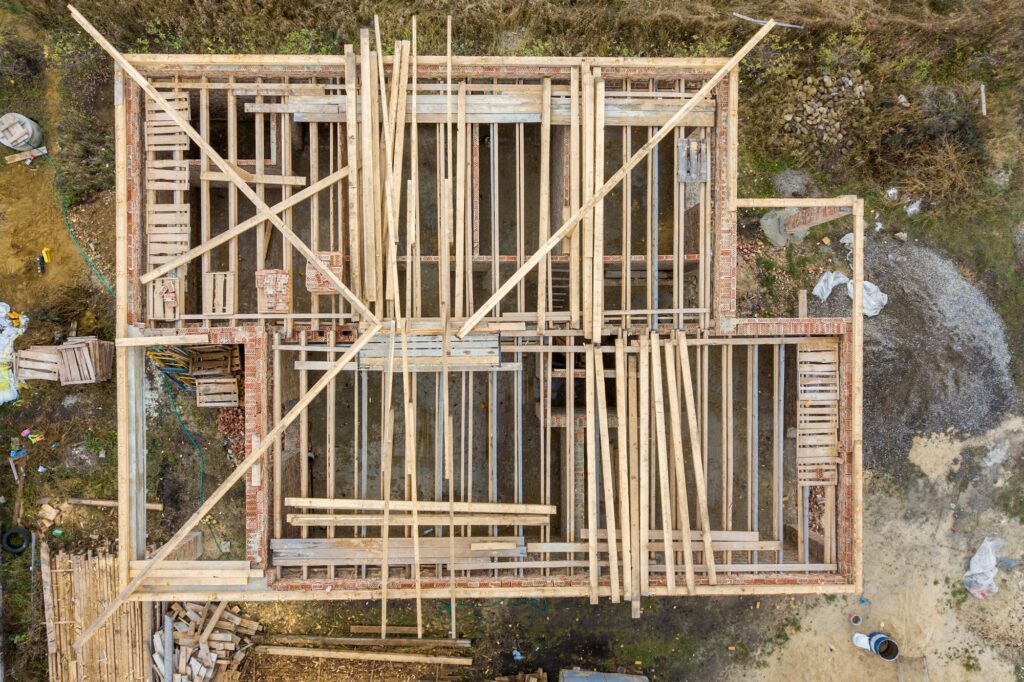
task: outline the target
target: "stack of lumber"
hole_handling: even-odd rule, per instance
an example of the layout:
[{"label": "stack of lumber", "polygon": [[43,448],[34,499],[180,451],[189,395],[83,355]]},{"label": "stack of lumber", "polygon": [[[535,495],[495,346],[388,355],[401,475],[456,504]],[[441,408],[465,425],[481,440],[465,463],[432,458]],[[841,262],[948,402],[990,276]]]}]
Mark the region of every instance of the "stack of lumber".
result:
[{"label": "stack of lumber", "polygon": [[146,634],[151,622],[150,606],[141,602],[129,602],[118,607],[114,614],[80,650],[76,651],[72,644],[81,633],[116,596],[124,581],[119,575],[116,557],[105,553],[80,555],[58,553],[51,558],[46,541],[40,543],[40,561],[49,673],[50,682],[98,682],[108,680],[130,681],[147,679]]},{"label": "stack of lumber", "polygon": [[[170,605],[162,628],[155,632],[152,637],[154,678],[166,682],[208,682],[213,680],[227,682],[240,679],[239,667],[252,644],[250,639],[261,628],[261,624],[240,616],[238,607],[227,608],[226,602],[201,604],[175,602]],[[168,640],[168,623],[172,640]],[[168,650],[171,657],[167,661]]]},{"label": "stack of lumber", "polygon": [[112,377],[114,346],[112,342],[98,340],[94,335],[84,337],[69,337],[62,346],[33,346],[25,350],[18,351],[15,356],[15,372],[19,381],[34,380],[58,381],[63,385],[70,385],[96,383],[108,380]]}]

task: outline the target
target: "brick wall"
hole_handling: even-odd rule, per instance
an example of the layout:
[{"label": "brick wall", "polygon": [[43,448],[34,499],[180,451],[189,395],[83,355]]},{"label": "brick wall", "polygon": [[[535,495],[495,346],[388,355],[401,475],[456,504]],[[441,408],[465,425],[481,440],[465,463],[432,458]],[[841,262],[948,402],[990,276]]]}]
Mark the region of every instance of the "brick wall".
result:
[{"label": "brick wall", "polygon": [[736,316],[736,211],[729,209],[729,152],[736,141],[731,139],[728,125],[730,101],[730,76],[726,76],[714,90],[716,110],[716,126],[714,132],[714,156],[712,166],[712,229],[714,233],[713,245],[712,300],[712,314],[717,319]]}]

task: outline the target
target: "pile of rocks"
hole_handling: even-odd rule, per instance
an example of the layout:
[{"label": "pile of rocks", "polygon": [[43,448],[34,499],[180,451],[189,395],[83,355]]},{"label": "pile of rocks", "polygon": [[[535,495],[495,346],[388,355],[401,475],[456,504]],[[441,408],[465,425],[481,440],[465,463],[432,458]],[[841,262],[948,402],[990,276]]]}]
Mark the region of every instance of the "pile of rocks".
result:
[{"label": "pile of rocks", "polygon": [[793,147],[827,149],[842,152],[852,145],[853,131],[868,113],[867,98],[875,88],[857,69],[846,75],[809,77],[789,80],[790,94],[783,106],[783,129],[785,146]]}]

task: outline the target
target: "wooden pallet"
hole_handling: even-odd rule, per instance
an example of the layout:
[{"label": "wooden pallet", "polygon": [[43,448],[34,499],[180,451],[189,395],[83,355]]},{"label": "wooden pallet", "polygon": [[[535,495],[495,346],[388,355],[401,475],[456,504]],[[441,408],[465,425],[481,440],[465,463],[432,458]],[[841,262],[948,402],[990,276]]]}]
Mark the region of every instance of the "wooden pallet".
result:
[{"label": "wooden pallet", "polygon": [[229,272],[206,272],[203,277],[203,315],[230,315],[235,313],[236,306],[235,283],[235,273]]},{"label": "wooden pallet", "polygon": [[238,382],[235,377],[215,377],[213,378],[201,378],[196,380],[197,400],[197,406],[213,408],[232,407],[239,405],[239,393]]},{"label": "wooden pallet", "polygon": [[18,381],[35,380],[59,381],[58,366],[58,355],[57,348],[53,346],[33,346],[28,349],[17,351],[15,355],[14,371]]},{"label": "wooden pallet", "polygon": [[184,159],[159,159],[148,161],[146,165],[146,190],[151,191],[171,191],[186,192],[189,188],[189,162]]},{"label": "wooden pallet", "polygon": [[84,344],[68,344],[58,348],[58,375],[62,385],[87,384],[96,382],[95,367],[88,347]]},{"label": "wooden pallet", "polygon": [[[145,138],[145,148],[147,152],[183,152],[188,150],[190,143],[188,136],[178,126],[153,100],[147,98],[146,105]],[[188,93],[170,92],[160,93],[186,120],[190,120],[190,103]]]},{"label": "wooden pallet", "polygon": [[208,377],[230,377],[232,373],[232,348],[222,345],[209,345],[205,346],[194,346],[189,348],[189,374],[197,378]]},{"label": "wooden pallet", "polygon": [[797,413],[797,447],[796,458],[798,483],[802,486],[836,485],[838,477],[839,364],[837,340],[833,339],[816,339],[799,344],[797,351],[798,396]]},{"label": "wooden pallet", "polygon": [[175,225],[156,225],[148,227],[147,242],[147,257],[150,267],[164,264],[185,253],[190,249],[191,242],[190,233],[190,226],[177,224]]},{"label": "wooden pallet", "polygon": [[58,374],[62,385],[94,383],[111,379],[114,351],[113,343],[99,340],[94,337],[70,337],[64,345],[57,347],[58,355]]}]

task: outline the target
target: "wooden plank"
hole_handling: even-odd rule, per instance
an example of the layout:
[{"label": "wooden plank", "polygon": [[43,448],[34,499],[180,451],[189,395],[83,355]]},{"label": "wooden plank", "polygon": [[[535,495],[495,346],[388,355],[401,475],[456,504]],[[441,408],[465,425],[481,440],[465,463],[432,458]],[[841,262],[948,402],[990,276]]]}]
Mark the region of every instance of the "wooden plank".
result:
[{"label": "wooden plank", "polygon": [[[450,510],[459,513],[535,515],[552,515],[557,513],[557,507],[553,505],[473,502],[456,502],[452,505],[442,501],[418,500],[392,500],[389,507],[394,511],[445,512]],[[284,505],[306,509],[326,509],[379,511],[384,508],[383,500],[363,499],[349,499],[301,498],[287,497]]]},{"label": "wooden plank", "polygon": [[853,519],[851,531],[853,538],[853,579],[854,589],[859,592],[863,589],[863,404],[863,314],[864,238],[863,199],[856,199],[854,204],[853,279],[854,290],[851,323],[852,349],[851,354],[851,406],[852,488],[852,509]]},{"label": "wooden plank", "polygon": [[657,460],[657,475],[659,487],[662,529],[665,534],[665,550],[666,578],[668,587],[671,593],[676,589],[674,548],[671,536],[673,510],[669,482],[668,448],[665,427],[664,392],[662,374],[661,346],[657,332],[652,332],[650,337],[651,365],[651,385],[653,398]]},{"label": "wooden plank", "polygon": [[586,415],[586,484],[587,528],[591,530],[591,538],[588,544],[590,603],[596,605],[598,598],[599,569],[597,563],[596,531],[598,527],[597,500],[597,492],[596,423],[594,349],[592,344],[587,344],[586,349],[585,411]]},{"label": "wooden plank", "polygon": [[676,334],[675,341],[678,360],[682,375],[683,392],[688,422],[688,429],[697,500],[698,519],[704,540],[704,560],[708,567],[709,584],[718,584],[715,572],[714,555],[711,543],[710,520],[706,488],[704,459],[697,419],[692,377],[689,362],[687,338],[683,331],[679,330]]},{"label": "wooden plank", "polygon": [[651,407],[650,378],[650,357],[648,337],[641,333],[638,338],[639,350],[639,393],[638,397],[639,425],[638,431],[639,467],[639,500],[640,574],[641,594],[645,595],[649,594],[649,566],[650,556],[648,547],[650,528],[650,456],[649,452],[650,440],[649,424]]},{"label": "wooden plank", "polygon": [[615,340],[615,375],[617,426],[617,449],[616,456],[619,491],[619,518],[622,531],[623,570],[622,574],[623,590],[628,601],[640,598],[633,590],[632,551],[633,534],[637,520],[630,514],[630,485],[628,461],[629,457],[628,436],[631,426],[628,416],[628,401],[626,360],[623,337],[619,336]]},{"label": "wooden plank", "polygon": [[436,665],[465,666],[472,666],[473,658],[444,656],[433,656],[392,652],[393,651],[375,652],[348,651],[336,649],[315,649],[311,648],[263,645],[259,645],[254,648],[256,653],[266,655],[295,657],[336,659]]},{"label": "wooden plank", "polygon": [[607,405],[603,363],[603,353],[594,353],[594,369],[599,425],[601,460],[601,468],[603,484],[603,500],[606,528],[609,540],[609,571],[612,599],[612,603],[618,603],[620,599],[619,576],[619,565],[617,543],[618,536],[615,513],[614,471],[612,465],[611,448],[609,434],[609,413]]},{"label": "wooden plank", "polygon": [[[116,500],[106,500],[77,498],[67,498],[66,503],[73,505],[109,508],[116,508],[118,504]],[[163,511],[163,504],[159,503],[145,503],[145,509],[151,511]]]},{"label": "wooden plank", "polygon": [[676,503],[683,543],[683,560],[686,570],[686,589],[688,594],[694,594],[696,587],[693,574],[693,557],[690,544],[690,506],[686,491],[686,467],[683,457],[683,432],[679,406],[679,391],[676,385],[676,363],[673,343],[670,341],[665,344],[665,376],[668,392],[669,419],[672,448],[673,465],[675,469],[676,491]]},{"label": "wooden plank", "polygon": [[[471,648],[472,642],[468,639],[424,638],[416,639],[408,637],[389,637],[382,639],[378,637],[337,637],[323,636],[278,634],[259,638],[261,644],[290,646],[301,645],[325,645],[349,647],[402,647]],[[379,626],[364,626],[374,634],[379,633]],[[388,633],[394,633],[394,626],[388,626]]]},{"label": "wooden plank", "polygon": [[[361,134],[358,127],[357,116],[357,89],[356,58],[351,45],[345,45],[344,55],[345,85],[347,96],[345,113],[346,157],[348,168],[359,168],[359,154],[361,147]],[[356,171],[349,175],[347,183],[348,193],[348,220],[350,281],[355,291],[361,293],[363,289],[361,260],[362,248],[361,239],[362,233],[360,219],[361,215],[360,202],[362,191],[359,185],[361,174]]]}]

